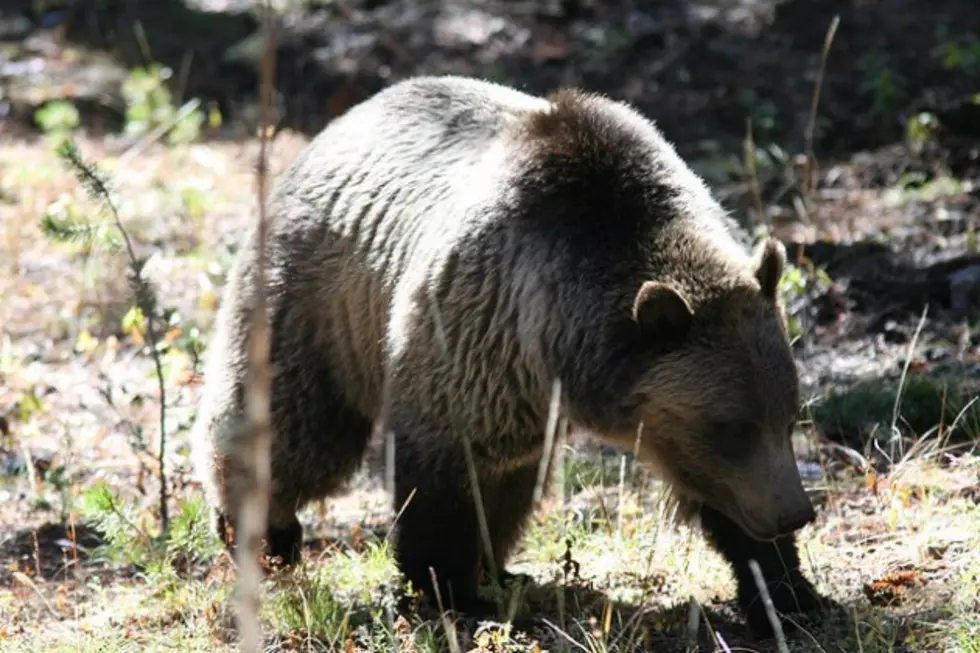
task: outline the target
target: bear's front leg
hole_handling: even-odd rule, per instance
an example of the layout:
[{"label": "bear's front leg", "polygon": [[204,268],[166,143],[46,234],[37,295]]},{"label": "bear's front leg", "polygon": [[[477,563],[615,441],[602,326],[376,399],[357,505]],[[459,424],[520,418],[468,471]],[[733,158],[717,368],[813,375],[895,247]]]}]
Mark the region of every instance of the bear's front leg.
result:
[{"label": "bear's front leg", "polygon": [[[748,562],[753,559],[757,561],[775,609],[782,616],[813,613],[828,603],[802,574],[795,535],[784,536],[772,542],[761,542],[750,537],[737,525],[718,511],[704,505],[700,511],[702,527],[708,540],[732,566],[737,583],[737,594],[738,602],[753,632],[758,636],[768,638],[774,634],[757,585]],[[785,629],[791,629],[791,625],[784,618],[781,622]]]},{"label": "bear's front leg", "polygon": [[505,567],[522,534],[524,527],[533,508],[534,491],[538,481],[539,462],[535,462],[516,469],[510,470],[498,476],[493,476],[491,481],[485,477],[481,484],[481,491],[484,504],[487,508],[486,514],[493,553],[493,567],[487,558],[484,548],[480,548],[483,573],[489,580],[491,568],[496,569],[496,579],[500,586],[505,587],[514,583],[529,584],[532,580],[531,576],[524,574],[517,574],[507,571]]},{"label": "bear's front leg", "polygon": [[453,450],[438,441],[429,441],[425,438],[409,438],[396,436],[395,465],[395,512],[402,511],[398,517],[395,534],[395,558],[404,577],[411,582],[414,590],[421,590],[432,605],[437,605],[431,574],[434,570],[442,607],[472,614],[484,613],[495,609],[492,603],[477,596],[481,562],[479,525],[462,452]]}]

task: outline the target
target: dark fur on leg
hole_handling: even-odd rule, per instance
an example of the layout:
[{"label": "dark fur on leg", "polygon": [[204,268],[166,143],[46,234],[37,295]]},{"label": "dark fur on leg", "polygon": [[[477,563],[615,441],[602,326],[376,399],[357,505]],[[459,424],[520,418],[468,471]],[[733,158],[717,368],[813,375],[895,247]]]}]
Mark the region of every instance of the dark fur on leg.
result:
[{"label": "dark fur on leg", "polygon": [[281,558],[281,564],[285,566],[292,566],[300,560],[303,532],[302,525],[295,519],[284,527],[269,527],[267,531],[266,546],[267,553],[270,559]]},{"label": "dark fur on leg", "polygon": [[[493,549],[494,566],[499,584],[505,585],[516,580],[526,581],[529,577],[523,574],[514,574],[506,571],[505,566],[514,547],[520,539],[524,526],[533,507],[533,492],[537,480],[538,466],[535,464],[510,472],[491,482],[484,482],[484,502],[487,507],[488,528]],[[490,566],[481,542],[481,558],[483,572],[490,572]]]},{"label": "dark fur on leg", "polygon": [[[493,549],[493,568],[497,573],[497,583],[502,587],[518,582],[526,584],[532,580],[527,574],[515,574],[506,570],[507,561],[520,538],[529,514],[533,508],[534,487],[538,479],[538,465],[533,464],[511,472],[491,481],[487,480],[482,482],[483,501],[487,508],[487,524]],[[484,578],[489,578],[491,566],[486,554],[485,545],[480,541],[480,570]]]},{"label": "dark fur on leg", "polygon": [[[457,451],[435,452],[429,439],[396,436],[395,486],[395,511],[402,510],[395,534],[395,557],[405,578],[412,583],[413,589],[422,591],[432,606],[437,605],[430,568],[435,571],[442,608],[471,613],[481,613],[492,609],[492,604],[479,598],[477,593],[481,545],[477,517],[462,453]],[[428,464],[418,463],[423,454]],[[427,451],[418,450],[424,443]]]},{"label": "dark fur on leg", "polygon": [[[773,631],[749,563],[752,558],[757,561],[777,613],[783,616],[813,613],[822,607],[825,601],[802,573],[795,535],[784,536],[773,542],[761,542],[753,539],[743,532],[735,523],[714,509],[704,506],[700,512],[702,527],[709,542],[722,554],[732,567],[736,578],[738,602],[753,632],[758,636],[768,638],[773,636]],[[793,626],[783,619],[783,627],[788,630]]]},{"label": "dark fur on leg", "polygon": [[[275,566],[290,566],[296,564],[300,559],[303,530],[299,520],[295,519],[283,527],[269,526],[266,534],[264,552],[271,560],[278,558],[282,561]],[[232,521],[223,514],[217,514],[216,519],[216,529],[223,543],[231,555],[235,555],[235,533]]]}]

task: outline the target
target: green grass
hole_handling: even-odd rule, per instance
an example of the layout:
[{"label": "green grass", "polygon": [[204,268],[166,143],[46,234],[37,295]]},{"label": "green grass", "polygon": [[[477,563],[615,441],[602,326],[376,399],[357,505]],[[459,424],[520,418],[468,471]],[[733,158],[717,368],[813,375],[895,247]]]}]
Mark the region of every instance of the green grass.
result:
[{"label": "green grass", "polygon": [[[915,439],[934,432],[950,442],[974,442],[980,440],[980,403],[974,399],[980,383],[971,382],[960,373],[947,371],[931,372],[911,372],[903,381],[898,374],[883,377],[860,380],[842,389],[830,391],[813,403],[810,409],[814,422],[827,437],[854,446],[860,446],[874,437],[891,438],[893,424],[905,439]],[[896,403],[899,407],[898,419],[894,420]],[[955,432],[950,432],[950,425],[956,425]],[[939,435],[940,424],[945,431]]]}]

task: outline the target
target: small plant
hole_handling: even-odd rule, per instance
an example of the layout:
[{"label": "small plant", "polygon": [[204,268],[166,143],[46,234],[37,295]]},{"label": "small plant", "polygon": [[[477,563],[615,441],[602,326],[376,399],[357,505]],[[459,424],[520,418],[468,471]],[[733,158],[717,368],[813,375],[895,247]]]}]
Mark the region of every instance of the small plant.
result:
[{"label": "small plant", "polygon": [[86,256],[96,250],[102,250],[111,254],[117,253],[122,246],[113,222],[106,220],[91,222],[83,216],[82,208],[69,193],[62,193],[46,207],[41,219],[41,229],[50,238],[56,242],[80,247]]},{"label": "small plant", "polygon": [[746,112],[758,137],[762,138],[769,138],[778,128],[778,109],[773,101],[763,98],[753,89],[738,91],[737,101]]},{"label": "small plant", "polygon": [[360,551],[339,552],[315,565],[302,565],[280,584],[269,603],[272,618],[280,629],[317,640],[335,650],[346,641],[358,640],[364,644],[377,643],[370,641],[381,635],[387,640],[392,634],[387,624],[386,613],[394,608],[396,589],[395,582],[399,576],[388,542],[382,540],[368,540]]},{"label": "small plant", "polygon": [[[162,533],[166,534],[169,524],[167,499],[166,452],[167,433],[166,420],[166,388],[161,347],[160,314],[156,292],[142,274],[148,258],[137,256],[132,240],[123,224],[110,190],[110,182],[108,176],[94,164],[84,160],[73,142],[67,139],[58,147],[58,153],[71,168],[90,196],[104,206],[111,217],[95,226],[76,216],[66,220],[49,212],[43,215],[40,224],[42,232],[48,237],[58,242],[80,242],[89,245],[96,241],[111,246],[117,232],[122,238],[129,261],[129,280],[135,303],[146,320],[147,348],[154,364],[159,390],[159,420],[160,440],[158,456],[160,491],[159,507]],[[106,230],[107,225],[115,226],[114,230]]]},{"label": "small plant", "polygon": [[46,103],[34,112],[35,121],[41,129],[52,142],[56,146],[69,136],[80,124],[80,115],[78,110],[71,102],[64,100],[55,100]]},{"label": "small plant", "polygon": [[980,437],[980,406],[962,379],[953,374],[910,373],[901,386],[897,377],[871,378],[855,382],[848,387],[828,393],[812,407],[813,420],[828,437],[851,444],[880,440],[890,437],[889,426],[894,418],[896,399],[901,400],[897,426],[902,436],[910,440],[938,431],[934,428],[937,424],[944,424],[942,431],[945,438],[972,441]]},{"label": "small plant", "polygon": [[940,61],[943,68],[949,71],[976,74],[980,73],[980,37],[971,34],[962,39],[948,39],[945,29],[940,29],[937,36],[941,43],[931,50],[931,55]]},{"label": "small plant", "polygon": [[872,99],[871,114],[879,117],[887,117],[892,116],[897,112],[899,105],[906,95],[905,80],[903,76],[889,67],[885,56],[877,52],[868,52],[859,59],[858,66],[865,75],[865,79],[861,86],[862,91],[871,95]]},{"label": "small plant", "polygon": [[179,569],[186,568],[186,560],[210,559],[221,550],[222,545],[211,532],[208,526],[206,506],[200,497],[181,500],[169,531],[162,537],[153,537],[146,527],[137,506],[114,493],[104,482],[100,481],[82,494],[81,516],[102,534],[105,543],[100,547],[100,554],[110,561],[139,568],[152,580],[163,581],[179,577]]},{"label": "small plant", "polygon": [[81,517],[102,533],[106,542],[100,551],[109,561],[144,566],[152,554],[154,543],[147,531],[138,523],[137,511],[133,505],[123,502],[101,481],[84,492],[81,502]]},{"label": "small plant", "polygon": [[788,264],[780,285],[780,290],[787,308],[786,313],[787,323],[791,340],[803,335],[804,330],[801,315],[806,308],[807,299],[815,289],[819,292],[826,291],[833,282],[824,270],[816,268],[810,269],[806,267]]},{"label": "small plant", "polygon": [[165,83],[172,75],[172,71],[166,67],[155,63],[147,67],[133,69],[123,82],[121,90],[126,106],[126,115],[125,133],[132,136],[141,137],[156,129],[165,129],[167,133],[167,141],[171,144],[185,144],[199,139],[201,128],[205,121],[205,114],[196,108],[197,104],[188,105],[190,109],[174,107],[170,92]]},{"label": "small plant", "polygon": [[932,138],[935,131],[938,126],[938,120],[934,114],[927,112],[919,112],[912,116],[906,123],[906,142],[911,152],[916,155],[919,155]]},{"label": "small plant", "polygon": [[607,27],[607,28],[595,31],[592,35],[592,41],[600,50],[608,55],[612,55],[623,51],[630,45],[631,41],[627,32],[621,28]]}]

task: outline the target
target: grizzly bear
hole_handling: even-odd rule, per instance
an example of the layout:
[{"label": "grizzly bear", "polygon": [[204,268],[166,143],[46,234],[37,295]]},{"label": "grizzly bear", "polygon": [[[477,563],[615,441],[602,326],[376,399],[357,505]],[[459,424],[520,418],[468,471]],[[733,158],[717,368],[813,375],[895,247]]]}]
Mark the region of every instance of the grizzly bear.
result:
[{"label": "grizzly bear", "polygon": [[[555,383],[562,419],[614,446],[634,447],[699,518],[707,537],[735,570],[738,600],[751,626],[764,637],[772,632],[749,566],[756,559],[779,613],[810,612],[823,601],[801,571],[794,533],[816,517],[798,473],[790,438],[798,412],[798,379],[777,290],[785,263],[784,247],[772,239],[750,252],[733,222],[653,124],[627,105],[599,95],[567,89],[541,99],[486,81],[444,75],[397,82],[337,118],[308,144],[271,190],[267,250],[272,379],[271,491],[266,551],[291,563],[298,557],[302,536],[297,509],[339,490],[361,462],[376,420],[394,442],[395,557],[411,586],[462,611],[480,613],[488,604],[476,594],[481,574],[506,562],[531,511]],[[205,370],[205,390],[192,436],[195,464],[221,533],[229,525],[242,490],[233,457],[243,432],[248,318],[255,285],[255,231],[237,254],[219,312]],[[474,469],[491,546],[485,547],[469,474]]]}]

